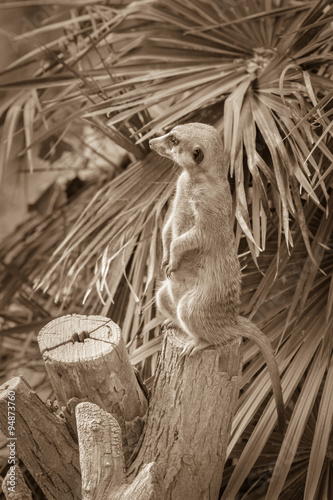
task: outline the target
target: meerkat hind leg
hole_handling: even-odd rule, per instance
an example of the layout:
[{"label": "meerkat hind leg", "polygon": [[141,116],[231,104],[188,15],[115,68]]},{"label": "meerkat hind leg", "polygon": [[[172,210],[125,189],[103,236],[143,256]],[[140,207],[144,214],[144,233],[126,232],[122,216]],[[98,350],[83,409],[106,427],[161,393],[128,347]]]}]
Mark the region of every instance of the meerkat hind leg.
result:
[{"label": "meerkat hind leg", "polygon": [[212,347],[212,343],[206,340],[200,334],[201,328],[193,321],[195,316],[197,320],[198,319],[195,315],[195,309],[193,306],[193,294],[191,291],[188,295],[183,296],[178,305],[177,310],[177,315],[179,323],[181,328],[189,337],[185,345],[181,354],[183,356],[188,355],[193,356],[199,352],[209,347]]},{"label": "meerkat hind leg", "polygon": [[179,328],[176,318],[176,309],[169,292],[168,285],[166,281],[160,289],[157,294],[157,304],[158,308],[161,312],[166,318],[162,324],[162,328]]}]

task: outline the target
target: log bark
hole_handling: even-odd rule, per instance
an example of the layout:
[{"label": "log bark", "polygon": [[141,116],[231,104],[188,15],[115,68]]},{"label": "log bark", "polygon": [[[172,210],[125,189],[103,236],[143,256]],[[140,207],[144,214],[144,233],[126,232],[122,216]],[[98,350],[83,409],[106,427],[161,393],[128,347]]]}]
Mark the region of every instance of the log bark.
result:
[{"label": "log bark", "polygon": [[65,406],[70,399],[89,401],[96,404],[114,416],[121,427],[125,459],[125,464],[129,463],[130,457],[140,438],[144,426],[148,403],[145,395],[138,382],[128,356],[123,338],[119,327],[109,319],[102,316],[69,315],[57,319],[47,324],[40,332],[38,339],[40,349],[53,387],[59,404]]},{"label": "log bark", "polygon": [[162,476],[165,493],[163,500],[181,500],[189,498],[193,500],[218,499],[231,427],[232,419],[238,397],[241,375],[241,367],[240,340],[227,345],[205,350],[193,356],[182,357],[181,353],[187,338],[180,332],[168,329],[163,345],[154,385],[143,442],[137,457],[129,470],[128,479],[132,480],[146,463],[156,463],[162,472]]},{"label": "log bark", "polygon": [[24,478],[20,469],[18,465],[13,465],[7,473],[2,484],[2,489],[5,496],[7,500],[32,500],[32,496],[31,492],[25,482]]},{"label": "log bark", "polygon": [[[4,435],[8,436],[8,394],[15,394],[15,436],[8,440],[14,444],[13,456],[17,453],[46,496],[50,500],[77,500],[81,498],[81,482],[79,465],[78,446],[69,431],[65,423],[51,412],[22,377],[15,377],[1,386],[0,391],[0,428]],[[10,406],[14,402],[10,400]]]},{"label": "log bark", "polygon": [[[44,327],[39,336],[39,343],[59,404],[69,407],[68,400],[75,407],[82,473],[82,493],[84,500],[96,499],[115,500],[185,500],[217,500],[221,483],[232,419],[238,396],[241,374],[240,340],[224,346],[207,349],[192,356],[181,356],[187,335],[175,330],[168,330],[163,343],[147,417],[145,417],[147,402],[134,374],[118,327],[110,319],[99,317],[75,316],[59,318]],[[45,406],[21,379],[17,377],[2,387],[0,403],[0,427],[6,431],[7,402],[6,397],[9,390],[15,391],[17,400],[17,426],[20,430],[20,438],[17,444],[19,455],[49,499],[81,499],[81,480],[78,461],[78,446],[68,427]],[[130,464],[129,456],[135,446],[136,459]],[[145,418],[147,423],[142,433]],[[83,399],[90,402],[78,403]]]},{"label": "log bark", "polygon": [[80,461],[82,477],[82,500],[162,500],[164,496],[162,481],[156,464],[147,464],[134,480],[132,484],[127,483],[120,427],[115,419],[111,415],[92,403],[80,403],[75,410],[76,415],[80,453]]}]

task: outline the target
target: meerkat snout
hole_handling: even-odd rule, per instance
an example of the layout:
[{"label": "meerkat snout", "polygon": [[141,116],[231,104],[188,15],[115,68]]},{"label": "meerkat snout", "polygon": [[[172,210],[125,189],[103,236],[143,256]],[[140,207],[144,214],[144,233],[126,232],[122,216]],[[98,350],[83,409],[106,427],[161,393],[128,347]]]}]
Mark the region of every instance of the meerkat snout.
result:
[{"label": "meerkat snout", "polygon": [[151,139],[149,142],[149,145],[150,149],[155,150],[156,148],[156,143],[158,143],[158,139],[156,137],[155,139]]},{"label": "meerkat snout", "polygon": [[171,152],[172,146],[176,143],[172,142],[172,138],[171,134],[166,134],[162,136],[157,138],[151,139],[149,142],[149,147],[156,152],[162,156],[166,157],[171,158]]}]

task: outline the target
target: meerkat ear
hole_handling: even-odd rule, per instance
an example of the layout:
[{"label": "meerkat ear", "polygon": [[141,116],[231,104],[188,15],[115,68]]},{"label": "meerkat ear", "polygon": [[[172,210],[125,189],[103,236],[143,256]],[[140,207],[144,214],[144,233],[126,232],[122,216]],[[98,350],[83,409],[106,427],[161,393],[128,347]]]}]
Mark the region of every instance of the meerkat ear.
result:
[{"label": "meerkat ear", "polygon": [[199,164],[203,161],[204,157],[203,151],[198,147],[196,147],[193,151],[193,158],[196,163]]}]

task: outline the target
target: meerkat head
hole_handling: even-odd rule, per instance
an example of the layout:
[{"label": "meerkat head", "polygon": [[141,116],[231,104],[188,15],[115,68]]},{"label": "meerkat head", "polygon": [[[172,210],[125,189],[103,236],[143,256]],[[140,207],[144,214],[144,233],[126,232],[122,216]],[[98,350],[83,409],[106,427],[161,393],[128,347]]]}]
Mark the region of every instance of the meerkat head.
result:
[{"label": "meerkat head", "polygon": [[222,141],[218,132],[215,128],[209,125],[198,123],[189,123],[174,127],[169,133],[157,138],[150,140],[149,144],[151,148],[162,156],[169,158],[182,168],[193,174],[200,173],[214,173],[222,170],[226,171]]}]

